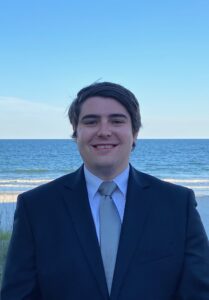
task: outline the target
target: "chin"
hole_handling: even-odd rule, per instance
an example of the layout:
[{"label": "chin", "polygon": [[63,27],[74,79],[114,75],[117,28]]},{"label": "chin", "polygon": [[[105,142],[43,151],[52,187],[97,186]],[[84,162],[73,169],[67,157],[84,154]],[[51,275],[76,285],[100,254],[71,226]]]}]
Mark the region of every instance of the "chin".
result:
[{"label": "chin", "polygon": [[114,168],[114,164],[111,160],[111,162],[104,162],[96,163],[94,166],[95,169],[102,169],[100,168],[106,169],[106,168],[110,169]]}]

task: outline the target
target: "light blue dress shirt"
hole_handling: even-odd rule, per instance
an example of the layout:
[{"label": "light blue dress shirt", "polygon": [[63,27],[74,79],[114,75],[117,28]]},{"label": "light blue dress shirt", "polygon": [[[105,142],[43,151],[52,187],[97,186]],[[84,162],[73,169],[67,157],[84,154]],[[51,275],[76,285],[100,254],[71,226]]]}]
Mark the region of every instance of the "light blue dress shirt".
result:
[{"label": "light blue dress shirt", "polygon": [[[98,189],[103,180],[99,178],[93,174],[84,166],[84,173],[86,181],[87,187],[88,197],[91,210],[95,226],[98,239],[98,241],[100,241],[100,237],[99,232],[100,232],[99,211],[100,197],[101,197],[98,192]],[[130,168],[128,164],[128,167],[121,173],[116,177],[112,180],[117,184],[118,187],[112,195],[113,200],[116,206],[121,219],[121,224],[123,220],[126,199],[127,187],[128,183],[129,171]]]}]

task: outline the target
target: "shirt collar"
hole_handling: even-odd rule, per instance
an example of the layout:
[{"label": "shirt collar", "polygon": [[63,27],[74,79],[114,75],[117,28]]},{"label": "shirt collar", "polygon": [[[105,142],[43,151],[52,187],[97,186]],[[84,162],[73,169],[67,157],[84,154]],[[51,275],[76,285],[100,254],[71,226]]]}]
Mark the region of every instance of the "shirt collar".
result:
[{"label": "shirt collar", "polygon": [[[88,194],[90,198],[93,198],[98,190],[99,187],[103,180],[93,174],[87,169],[85,165],[84,166],[84,173],[86,181],[87,186]],[[113,180],[117,185],[124,197],[126,197],[126,196],[128,181],[129,174],[130,168],[129,164],[126,169],[113,179]]]}]

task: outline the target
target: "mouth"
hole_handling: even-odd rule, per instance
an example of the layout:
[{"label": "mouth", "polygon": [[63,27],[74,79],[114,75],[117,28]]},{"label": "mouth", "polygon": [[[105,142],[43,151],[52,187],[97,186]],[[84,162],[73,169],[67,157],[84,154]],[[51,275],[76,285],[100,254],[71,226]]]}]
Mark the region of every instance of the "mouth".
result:
[{"label": "mouth", "polygon": [[116,144],[94,144],[96,145],[92,145],[95,149],[100,150],[109,150],[114,148],[118,145]]}]

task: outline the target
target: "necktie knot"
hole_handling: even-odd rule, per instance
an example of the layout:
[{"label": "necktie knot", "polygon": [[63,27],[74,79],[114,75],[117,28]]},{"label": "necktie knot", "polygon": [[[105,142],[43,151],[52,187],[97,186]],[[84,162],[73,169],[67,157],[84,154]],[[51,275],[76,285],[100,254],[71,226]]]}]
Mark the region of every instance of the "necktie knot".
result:
[{"label": "necktie knot", "polygon": [[98,190],[98,192],[103,196],[108,196],[112,197],[111,196],[116,189],[117,187],[116,183],[112,181],[106,181],[102,183],[101,184]]}]

